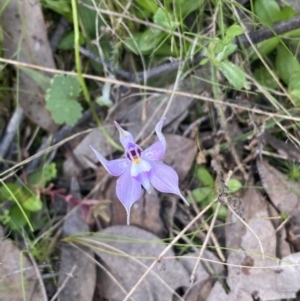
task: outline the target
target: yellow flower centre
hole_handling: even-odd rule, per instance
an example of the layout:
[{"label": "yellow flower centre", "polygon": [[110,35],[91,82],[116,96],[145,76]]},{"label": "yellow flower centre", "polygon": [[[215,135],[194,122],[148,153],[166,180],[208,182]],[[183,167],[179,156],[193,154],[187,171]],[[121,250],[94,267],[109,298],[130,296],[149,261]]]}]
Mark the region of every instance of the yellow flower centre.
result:
[{"label": "yellow flower centre", "polygon": [[136,158],[132,160],[132,162],[138,164],[141,160],[140,156],[139,158]]}]

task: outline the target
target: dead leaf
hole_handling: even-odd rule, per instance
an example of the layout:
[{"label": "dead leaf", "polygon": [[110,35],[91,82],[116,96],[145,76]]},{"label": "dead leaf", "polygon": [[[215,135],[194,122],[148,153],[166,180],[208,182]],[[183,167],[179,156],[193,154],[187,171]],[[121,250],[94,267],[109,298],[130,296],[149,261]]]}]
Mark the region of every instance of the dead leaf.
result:
[{"label": "dead leaf", "polygon": [[[113,146],[109,143],[103,134],[101,130],[97,128],[90,133],[77,145],[73,151],[73,156],[71,156],[63,163],[64,174],[70,177],[74,176],[78,176],[80,172],[84,169],[89,168],[94,168],[95,164],[99,162],[95,155],[89,146],[91,145],[99,152],[105,157],[111,154],[114,150]],[[118,134],[113,125],[104,125],[107,132],[115,141],[118,141]]]},{"label": "dead leaf", "polygon": [[210,279],[206,279],[208,280],[197,281],[191,286],[185,294],[184,296],[184,300],[187,301],[203,301],[207,300],[207,298],[212,288],[212,283]]},{"label": "dead leaf", "polygon": [[167,148],[166,153],[163,159],[164,163],[174,168],[178,174],[180,181],[183,181],[186,177],[191,168],[193,162],[195,158],[197,150],[196,144],[193,140],[177,135],[173,135],[167,134],[165,136],[167,144]]},{"label": "dead leaf", "polygon": [[284,297],[287,298],[294,298],[296,297],[296,293],[299,291],[300,287],[299,278],[300,280],[300,253],[298,252],[299,253],[294,253],[284,257],[280,263],[280,267],[274,269],[275,271],[275,276],[276,280],[277,290],[282,292],[294,297]]},{"label": "dead leaf", "polygon": [[292,225],[288,230],[288,238],[287,238],[289,242],[290,242],[297,252],[299,252],[300,250],[300,227],[297,225]]},{"label": "dead leaf", "polygon": [[264,140],[268,143],[282,156],[289,160],[300,162],[300,156],[299,151],[295,146],[295,145],[290,142],[284,142],[278,139],[271,135],[268,131],[264,131],[263,136]]},{"label": "dead leaf", "polygon": [[[116,110],[118,120],[126,120],[129,124],[128,129],[133,135],[135,137],[139,135],[142,128],[142,137],[146,137],[154,130],[155,126],[161,118],[163,113],[169,104],[171,95],[163,95],[156,93],[144,100],[133,104],[125,110]],[[179,119],[184,117],[193,101],[193,98],[174,94],[167,112],[166,117],[165,126]],[[177,88],[178,90],[192,92],[198,95],[204,91],[207,87],[207,83],[199,78],[208,78],[208,73],[203,69],[196,71],[196,74],[187,77],[181,80]],[[169,89],[174,89],[174,84],[166,88]]]},{"label": "dead leaf", "polygon": [[202,150],[198,152],[197,156],[196,161],[198,165],[205,164],[207,163],[206,156],[205,154]]},{"label": "dead leaf", "polygon": [[253,301],[253,300],[252,296],[249,296],[249,294],[245,292],[238,290],[233,291],[235,292],[229,292],[231,293],[227,294],[224,288],[221,283],[217,281],[213,287],[206,301]]},{"label": "dead leaf", "polygon": [[[20,251],[16,245],[9,239],[3,239],[1,235],[0,246],[0,281],[1,301],[18,301],[23,300],[23,293],[22,288],[24,285],[24,288],[27,300],[35,301],[39,301],[43,300],[43,296],[37,281],[37,276],[34,269],[32,265],[24,254],[26,253]],[[4,232],[0,226],[0,232]]]},{"label": "dead leaf", "polygon": [[[133,287],[153,261],[163,251],[166,246],[159,238],[151,233],[133,226],[112,226],[99,233],[95,234],[95,239],[102,241],[101,248],[96,249],[97,254],[109,269],[110,275],[102,269],[100,283],[102,287],[103,297],[109,300],[116,301],[123,300],[126,295],[124,291],[128,292]],[[157,300],[171,300],[175,290],[180,287],[187,287],[189,284],[189,276],[187,272],[179,262],[173,258],[174,254],[170,249],[165,256],[167,258],[162,260],[136,289],[132,296],[132,300],[140,301]]]},{"label": "dead leaf", "polygon": [[[184,300],[189,301],[202,301],[206,300],[212,288],[213,280],[217,278],[222,276],[224,272],[224,269],[222,265],[217,263],[212,263],[212,261],[219,262],[219,259],[211,252],[206,250],[203,255],[203,259],[209,259],[210,262],[203,260],[200,265],[196,272],[195,277],[195,281],[193,285],[189,287],[184,296]],[[195,253],[189,253],[182,256],[179,260],[188,272],[190,276],[194,268],[195,263],[195,259],[199,253],[198,251]]]},{"label": "dead leaf", "polygon": [[[22,1],[9,1],[4,11],[1,16],[1,25],[5,33],[3,43],[4,57],[10,59],[17,59],[18,61],[46,67],[55,68],[52,52],[48,41],[46,29],[40,2],[36,1],[20,0]],[[17,91],[20,104],[25,113],[32,121],[48,131],[54,131],[57,127],[54,123],[49,113],[45,107],[44,96],[44,92],[31,77],[20,71],[19,80],[19,85]],[[0,3],[3,7],[7,1],[1,0]]]},{"label": "dead leaf", "polygon": [[292,216],[292,221],[300,226],[300,197],[299,195],[300,187],[299,183],[294,183],[289,181],[286,176],[270,165],[265,161],[257,160],[257,169],[259,173],[263,187],[264,187],[270,199],[275,206],[280,212],[290,216]]},{"label": "dead leaf", "polygon": [[[234,218],[232,221],[236,223],[230,226],[230,231],[226,231],[226,238],[231,244],[226,246],[231,248],[233,243],[230,237],[239,228],[244,228],[243,233],[239,240],[239,247],[234,251],[230,251],[227,261],[228,265],[228,272],[227,283],[230,288],[229,296],[234,300],[242,300],[236,297],[241,293],[248,294],[248,300],[252,296],[261,300],[272,300],[294,298],[296,291],[283,291],[279,289],[276,280],[278,271],[272,267],[278,264],[276,257],[276,242],[275,231],[268,217],[267,205],[258,192],[252,189],[247,191],[245,195],[242,199],[244,206],[245,218],[247,223],[259,238],[262,244],[266,258],[262,257],[259,244],[256,238],[251,231]],[[237,241],[234,245],[237,246]]]},{"label": "dead leaf", "polygon": [[161,201],[156,191],[152,191],[154,192],[150,195],[145,193],[141,200],[137,202],[132,206],[131,217],[131,224],[143,229],[147,230],[161,238],[165,237],[167,233],[167,230],[162,220],[160,215],[161,207]]},{"label": "dead leaf", "polygon": [[[61,256],[60,261],[61,261],[59,277],[58,283],[60,288],[68,276],[69,278],[59,295],[59,300],[64,301],[92,301],[94,292],[96,280],[96,272],[95,263],[87,256],[93,257],[92,251],[87,248],[81,247],[80,249],[64,243],[61,247]],[[65,221],[63,227],[63,237],[89,231],[89,227],[83,218],[81,205],[75,209],[75,210]],[[72,177],[71,189],[71,193],[75,198],[80,199],[79,188],[77,181]],[[73,273],[70,278],[69,273],[74,269]],[[69,205],[69,211],[73,207]]]}]

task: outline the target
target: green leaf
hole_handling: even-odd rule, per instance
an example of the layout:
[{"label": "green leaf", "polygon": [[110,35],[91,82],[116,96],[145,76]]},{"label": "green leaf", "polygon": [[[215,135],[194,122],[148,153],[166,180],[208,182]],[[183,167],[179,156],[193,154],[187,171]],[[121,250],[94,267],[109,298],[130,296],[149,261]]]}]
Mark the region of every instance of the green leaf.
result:
[{"label": "green leaf", "polygon": [[[58,47],[58,49],[63,50],[70,50],[74,49],[74,31],[71,31],[63,36],[59,42]],[[83,45],[85,41],[85,40],[81,33],[80,34],[79,41],[79,45]]]},{"label": "green leaf", "polygon": [[[214,51],[214,53],[218,54],[222,52],[224,50],[225,46],[224,42],[222,40],[217,39],[213,40],[213,41],[209,43],[209,51]],[[214,56],[211,54],[209,54],[210,57]]]},{"label": "green leaf", "polygon": [[200,203],[204,201],[212,192],[212,188],[210,187],[202,187],[192,190],[192,194],[196,202]]},{"label": "green leaf", "polygon": [[[25,187],[21,187],[14,183],[10,183],[6,184],[7,188],[4,186],[0,187],[0,193],[2,197],[3,198],[7,200],[13,201],[17,200],[24,209],[30,211],[38,211],[42,209],[42,203],[30,190]],[[13,196],[9,193],[9,189],[13,195]]]},{"label": "green leaf", "polygon": [[[24,215],[16,203],[11,207],[10,212],[10,216],[9,227],[14,230],[18,230],[19,229],[27,224],[27,221]],[[25,213],[28,219],[30,218],[30,213],[25,211]]]},{"label": "green leaf", "polygon": [[4,225],[5,226],[9,224],[11,220],[10,216],[9,211],[8,209],[3,209],[1,210],[0,219],[0,223]]},{"label": "green leaf", "polygon": [[154,29],[148,28],[150,29],[146,29],[139,38],[138,41],[139,50],[144,54],[146,54],[154,49],[158,44],[165,36],[165,33],[161,32],[160,30]]},{"label": "green leaf", "polygon": [[81,23],[84,28],[83,32],[86,33],[86,34],[90,41],[96,38],[96,20],[98,17],[98,28],[105,25],[101,18],[98,16],[98,12],[94,9],[91,9],[87,6],[94,7],[93,0],[81,0],[80,2],[79,0],[78,11],[79,15],[81,22]]},{"label": "green leaf", "polygon": [[69,20],[72,20],[72,12],[71,3],[70,1],[62,0],[41,0],[41,4],[45,7],[50,9],[64,16]]},{"label": "green leaf", "polygon": [[296,90],[292,90],[289,92],[292,97],[292,98],[295,102],[297,105],[297,107],[300,107],[300,89],[294,89]]},{"label": "green leaf", "polygon": [[22,206],[23,206],[23,202],[32,195],[31,191],[25,187],[21,187],[18,185],[14,183],[7,183],[6,186],[1,186],[0,189],[0,194],[3,199],[13,201],[17,200],[20,204]]},{"label": "green leaf", "polygon": [[163,27],[167,29],[172,30],[176,29],[179,25],[179,22],[175,22],[174,18],[173,17],[167,10],[160,8],[159,7],[153,17],[153,19],[154,23]]},{"label": "green leaf", "polygon": [[232,178],[228,181],[228,187],[231,193],[234,193],[238,191],[242,186],[241,182],[239,180]]},{"label": "green leaf", "polygon": [[10,194],[13,194],[14,195],[16,199],[20,199],[22,196],[22,194],[21,187],[14,183],[7,183],[6,186],[1,186],[0,189],[0,194],[3,199],[8,200],[9,200],[13,201],[14,199],[12,195]]},{"label": "green leaf", "polygon": [[300,70],[299,68],[296,72],[292,73],[290,78],[289,81],[289,89],[293,90],[299,88],[300,78]]},{"label": "green leaf", "polygon": [[141,38],[142,34],[141,32],[137,32],[139,33],[135,33],[131,36],[127,36],[129,37],[124,38],[124,43],[127,48],[132,52],[137,55],[139,54],[139,51],[138,40]]},{"label": "green leaf", "polygon": [[211,203],[213,201],[217,198],[217,196],[214,190],[211,190],[211,191],[208,196],[205,200],[205,202],[203,203],[207,204]]},{"label": "green leaf", "polygon": [[293,100],[297,105],[298,108],[300,105],[300,85],[299,87],[300,79],[300,70],[299,70],[295,72],[290,76],[288,90]]},{"label": "green leaf", "polygon": [[244,33],[244,31],[239,25],[235,24],[231,26],[226,30],[225,35],[224,43],[225,45],[231,43],[231,42],[235,37]]},{"label": "green leaf", "polygon": [[218,68],[223,74],[229,82],[234,88],[239,90],[240,89],[244,87],[246,88],[247,86],[245,75],[242,69],[232,63],[228,61],[221,61],[217,66]]},{"label": "green leaf", "polygon": [[22,202],[22,207],[27,210],[31,212],[37,212],[41,210],[43,205],[41,201],[37,196],[33,195]]},{"label": "green leaf", "polygon": [[[219,219],[223,219],[224,220],[227,216],[227,212],[228,212],[227,208],[223,205],[224,206],[220,206],[219,210],[218,215],[217,215]],[[212,207],[213,211],[215,211],[217,207],[217,203],[213,204]]]},{"label": "green leaf", "polygon": [[176,1],[175,4],[176,11],[180,12],[183,19],[187,17],[190,13],[198,9],[200,10],[202,3],[203,5],[204,0],[185,0],[183,1]]},{"label": "green leaf", "polygon": [[284,33],[284,37],[300,37],[300,28],[296,29],[286,33],[285,35]]},{"label": "green leaf", "polygon": [[277,84],[275,80],[268,71],[265,66],[260,66],[260,67],[255,69],[254,74],[255,79],[263,86],[273,89],[277,88]]},{"label": "green leaf", "polygon": [[[259,53],[263,56],[267,55],[273,51],[279,43],[280,42],[280,38],[278,37],[274,37],[267,40],[257,44],[257,49]],[[256,52],[251,48],[249,50],[249,55],[251,60],[253,61],[259,58]]]},{"label": "green leaf", "polygon": [[209,172],[204,166],[199,166],[201,167],[197,168],[197,176],[199,180],[203,185],[204,186],[208,186],[213,187],[215,183],[213,178],[211,174]]},{"label": "green leaf", "polygon": [[208,58],[205,58],[201,60],[199,64],[201,66],[206,64],[209,60]]},{"label": "green leaf", "polygon": [[71,76],[59,75],[55,75],[51,82],[51,86],[48,90],[46,94],[46,107],[51,113],[51,115],[56,124],[61,124],[65,123],[71,126],[75,125],[78,120],[81,116],[82,108],[80,104],[75,99],[80,95],[81,91],[81,87],[79,82],[76,77]]},{"label": "green leaf", "polygon": [[157,11],[158,7],[156,0],[146,0],[148,1],[142,0],[135,0],[136,3],[143,9],[143,13],[147,14],[146,15],[146,16],[150,16],[150,15],[155,13]]},{"label": "green leaf", "polygon": [[274,23],[278,21],[280,21],[281,16],[280,15],[280,8],[276,0],[256,0],[254,3],[254,9],[255,13],[259,18],[260,20],[268,25],[272,25]]},{"label": "green leaf", "polygon": [[281,9],[280,16],[280,21],[284,21],[292,18],[295,16],[295,12],[293,8],[291,6],[287,5],[285,6]]},{"label": "green leaf", "polygon": [[232,54],[237,48],[237,45],[235,44],[229,44],[225,46],[224,46],[222,51],[221,52],[217,54],[216,58],[219,62],[223,60],[228,58],[228,56]]},{"label": "green leaf", "polygon": [[282,80],[288,85],[289,83],[290,78],[292,74],[300,70],[300,66],[298,61],[295,57],[284,45],[280,44],[279,44],[277,48],[276,63],[276,68],[279,75]]},{"label": "green leaf", "polygon": [[28,180],[28,182],[36,187],[41,189],[46,187],[47,182],[48,182],[56,178],[57,176],[57,172],[56,165],[55,163],[51,163],[49,164],[44,166],[43,170],[36,171],[29,175]]}]

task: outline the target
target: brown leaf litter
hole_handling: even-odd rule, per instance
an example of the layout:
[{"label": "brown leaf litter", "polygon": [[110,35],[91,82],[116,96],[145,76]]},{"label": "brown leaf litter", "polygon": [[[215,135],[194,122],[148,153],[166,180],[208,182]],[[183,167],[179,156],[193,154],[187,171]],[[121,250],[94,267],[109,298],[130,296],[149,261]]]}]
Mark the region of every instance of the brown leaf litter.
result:
[{"label": "brown leaf litter", "polygon": [[[23,0],[21,1],[9,1],[1,17],[1,25],[5,33],[3,43],[4,58],[13,59],[16,54],[18,61],[22,62],[51,68],[55,68],[52,52],[48,41],[46,28],[41,6],[39,2],[32,3],[32,1]],[[24,71],[20,70],[19,75],[19,86],[17,87],[18,99],[22,108],[27,116],[35,123],[47,131],[51,132],[55,131],[57,127],[45,107],[44,92],[40,86],[28,75]]]},{"label": "brown leaf litter", "polygon": [[[92,301],[94,293],[96,280],[96,270],[95,263],[89,257],[93,257],[93,252],[87,248],[77,248],[68,244],[62,244],[61,246],[60,263],[61,261],[58,285],[58,290],[61,289],[58,298],[61,301]],[[83,218],[81,206],[75,207],[69,205],[69,211],[72,210],[71,214],[66,218],[62,229],[64,237],[89,231],[89,226]],[[71,194],[78,199],[80,199],[78,182],[73,177],[71,184]],[[73,271],[71,275],[69,274]]]},{"label": "brown leaf litter", "polygon": [[1,238],[0,239],[0,289],[1,301],[17,301],[24,300],[23,289],[24,286],[24,292],[27,300],[35,301],[39,301],[44,300],[43,295],[39,286],[36,273],[33,266],[30,262],[25,253],[20,250],[11,239],[3,238],[3,230],[1,226],[0,231]]}]

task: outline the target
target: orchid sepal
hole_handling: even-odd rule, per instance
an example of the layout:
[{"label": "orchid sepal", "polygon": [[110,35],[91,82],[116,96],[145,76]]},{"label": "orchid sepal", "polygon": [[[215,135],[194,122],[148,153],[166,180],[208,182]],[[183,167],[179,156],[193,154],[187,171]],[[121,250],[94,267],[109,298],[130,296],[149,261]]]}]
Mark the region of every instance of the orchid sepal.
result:
[{"label": "orchid sepal", "polygon": [[126,169],[129,165],[130,164],[129,160],[125,158],[121,159],[118,159],[109,161],[104,158],[101,154],[90,145],[90,147],[94,152],[97,158],[101,163],[107,171],[107,172],[113,176],[120,176]]}]

